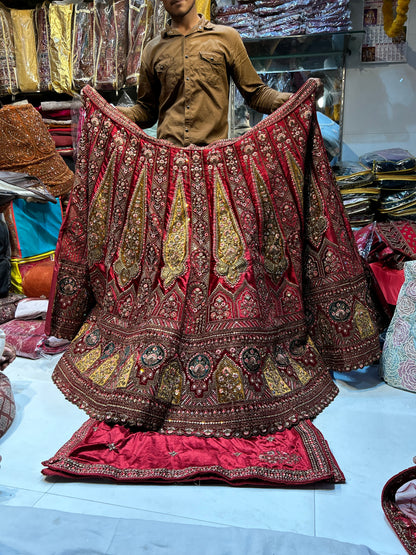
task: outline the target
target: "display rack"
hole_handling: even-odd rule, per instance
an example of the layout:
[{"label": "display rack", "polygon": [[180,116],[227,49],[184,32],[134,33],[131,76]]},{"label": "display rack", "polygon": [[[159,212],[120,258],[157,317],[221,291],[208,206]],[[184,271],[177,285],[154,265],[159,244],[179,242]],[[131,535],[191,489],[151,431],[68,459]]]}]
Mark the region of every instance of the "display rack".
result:
[{"label": "display rack", "polygon": [[[326,33],[280,37],[268,37],[256,39],[243,39],[253,65],[264,81],[271,87],[284,92],[296,92],[309,77],[317,77],[321,79],[324,85],[324,93],[317,105],[319,110],[329,117],[339,125],[339,139],[341,156],[345,85],[345,65],[346,57],[349,53],[349,42],[352,35],[357,34],[363,34],[363,31],[345,31],[347,32]],[[245,106],[243,98],[232,82],[230,93],[231,97],[229,118],[230,136],[234,137],[240,135],[240,128],[243,132],[245,127],[240,125],[241,117],[246,117],[250,126],[255,125],[264,116]],[[244,115],[243,105],[246,111]]]}]

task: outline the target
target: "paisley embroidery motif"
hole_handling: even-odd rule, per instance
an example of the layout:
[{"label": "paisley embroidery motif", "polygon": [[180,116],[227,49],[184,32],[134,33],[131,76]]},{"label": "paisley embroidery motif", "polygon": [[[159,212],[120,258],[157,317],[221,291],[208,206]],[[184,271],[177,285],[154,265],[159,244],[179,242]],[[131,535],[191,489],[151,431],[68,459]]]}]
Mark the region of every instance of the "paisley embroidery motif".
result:
[{"label": "paisley embroidery motif", "polygon": [[187,212],[187,207],[182,178],[179,177],[169,219],[166,235],[163,246],[163,256],[164,266],[161,272],[161,277],[166,288],[170,286],[176,279],[186,271],[186,261],[188,257],[189,245],[189,240],[188,236],[189,228],[189,220]]},{"label": "paisley embroidery motif", "polygon": [[110,206],[115,170],[115,163],[117,154],[115,149],[111,157],[99,188],[92,202],[88,220],[89,231],[88,238],[88,262],[90,266],[100,261],[103,256],[103,249],[106,239],[108,231],[108,219],[110,212]]},{"label": "paisley embroidery motif", "polygon": [[265,363],[263,371],[267,384],[273,396],[281,396],[291,391],[290,387],[286,384],[273,361],[271,357],[268,356]]},{"label": "paisley embroidery motif", "polygon": [[101,354],[101,347],[99,346],[90,351],[77,361],[76,362],[76,366],[78,370],[82,373],[86,372],[89,369],[93,366],[96,361],[100,358]]},{"label": "paisley embroidery motif", "polygon": [[241,274],[247,269],[247,262],[244,256],[244,240],[236,218],[232,209],[230,201],[227,197],[225,189],[217,172],[215,176],[215,240],[214,255],[217,262],[215,270],[218,275],[223,277],[230,285],[234,285],[239,281]]},{"label": "paisley embroidery motif", "polygon": [[256,166],[252,162],[252,169],[253,177],[260,199],[263,216],[262,240],[261,251],[264,258],[264,265],[266,269],[273,281],[278,281],[288,266],[288,262],[285,256],[284,249],[284,242],[283,237],[275,212],[271,198],[264,180]]},{"label": "paisley embroidery motif", "polygon": [[139,273],[144,249],[144,232],[146,221],[146,207],[147,203],[146,196],[146,187],[147,181],[146,166],[144,166],[140,174],[131,200],[126,218],[122,236],[120,249],[118,255],[118,259],[114,262],[113,267],[118,277],[120,285],[124,287]]},{"label": "paisley embroidery motif", "polygon": [[131,372],[135,364],[137,358],[137,354],[133,353],[127,360],[127,361],[119,374],[117,381],[116,388],[123,388],[127,387],[129,380]]},{"label": "paisley embroidery motif", "polygon": [[116,354],[107,359],[99,366],[96,369],[89,377],[92,381],[99,385],[104,385],[110,378],[116,369],[118,364],[120,354],[116,352]]}]

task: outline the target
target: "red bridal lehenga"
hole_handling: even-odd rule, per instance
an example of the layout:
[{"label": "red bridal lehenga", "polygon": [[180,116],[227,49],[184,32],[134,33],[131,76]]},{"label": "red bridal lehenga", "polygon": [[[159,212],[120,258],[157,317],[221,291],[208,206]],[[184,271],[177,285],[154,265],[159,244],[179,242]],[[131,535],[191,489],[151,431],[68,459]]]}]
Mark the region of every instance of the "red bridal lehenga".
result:
[{"label": "red bridal lehenga", "polygon": [[316,118],[313,82],[309,82],[284,105],[240,138],[217,142],[207,147],[180,147],[149,137],[87,85],[83,90],[86,112],[79,145],[76,181],[58,243],[54,298],[48,315],[51,334],[73,340],[53,372],[53,380],[66,397],[91,417],[45,465],[44,474],[77,477],[98,477],[129,481],[177,481],[213,479],[235,484],[249,483],[300,484],[322,480],[343,481],[344,477],[323,437],[311,422],[338,394],[329,369],[345,371],[371,363],[379,357],[378,318],[367,278],[329,166]]}]

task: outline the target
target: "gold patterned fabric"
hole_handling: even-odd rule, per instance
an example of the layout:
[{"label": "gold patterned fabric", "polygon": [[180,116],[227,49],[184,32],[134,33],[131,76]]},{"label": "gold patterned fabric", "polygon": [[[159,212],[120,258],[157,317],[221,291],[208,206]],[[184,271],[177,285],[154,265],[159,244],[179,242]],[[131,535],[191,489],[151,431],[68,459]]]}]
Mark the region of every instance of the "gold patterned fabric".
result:
[{"label": "gold patterned fabric", "polygon": [[39,82],[36,44],[34,20],[34,10],[27,10],[13,9],[10,11],[12,23],[15,51],[18,86],[21,91],[26,93],[39,91]]},{"label": "gold patterned fabric", "polygon": [[0,169],[5,170],[26,173],[39,178],[47,187],[49,192],[55,196],[60,196],[66,194],[71,190],[74,180],[74,175],[57,151],[53,140],[39,113],[30,103],[21,105],[6,105],[0,109],[0,127],[1,131],[0,152]]},{"label": "gold patterned fabric", "polygon": [[133,425],[167,434],[247,437],[279,431],[318,414],[338,393],[328,369],[346,370],[372,363],[379,355],[377,310],[371,298],[371,290],[326,155],[316,119],[313,82],[308,82],[291,100],[240,138],[216,142],[207,147],[180,147],[148,136],[88,86],[83,91],[86,113],[80,141],[75,185],[58,244],[54,297],[48,317],[48,330],[50,334],[74,340],[54,370],[53,379],[66,396],[96,419]]},{"label": "gold patterned fabric", "polygon": [[71,41],[72,37],[72,19],[74,4],[61,5],[53,2],[49,6],[48,12],[50,33],[49,38],[49,49],[50,65],[52,86],[55,91],[59,93],[63,93],[72,94],[72,45]]}]

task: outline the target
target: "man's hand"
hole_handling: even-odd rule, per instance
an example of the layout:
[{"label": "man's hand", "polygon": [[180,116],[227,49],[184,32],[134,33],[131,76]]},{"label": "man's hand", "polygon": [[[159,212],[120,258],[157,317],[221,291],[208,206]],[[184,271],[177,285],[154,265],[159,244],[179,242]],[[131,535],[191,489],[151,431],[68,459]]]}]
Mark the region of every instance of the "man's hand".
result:
[{"label": "man's hand", "polygon": [[16,348],[11,345],[7,343],[6,342],[4,349],[3,354],[0,358],[0,370],[4,370],[9,364],[15,360],[16,356]]}]

